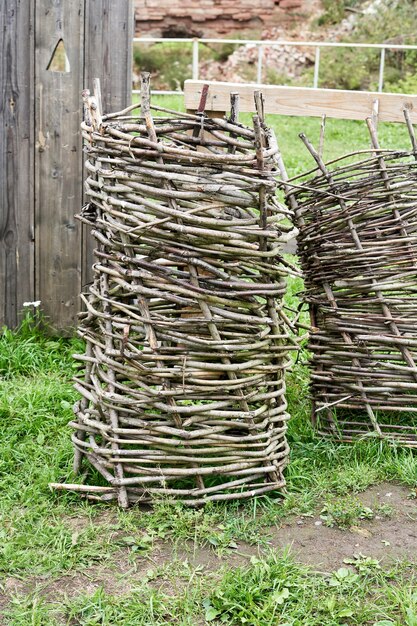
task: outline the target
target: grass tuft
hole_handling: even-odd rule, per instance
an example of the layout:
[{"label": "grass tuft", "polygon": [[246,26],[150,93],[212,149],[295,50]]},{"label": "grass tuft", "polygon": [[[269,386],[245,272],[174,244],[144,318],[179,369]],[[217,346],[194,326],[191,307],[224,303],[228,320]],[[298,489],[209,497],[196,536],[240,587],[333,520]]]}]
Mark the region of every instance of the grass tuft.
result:
[{"label": "grass tuft", "polygon": [[79,349],[82,344],[79,340],[53,337],[48,336],[48,327],[40,313],[33,315],[27,312],[17,331],[13,331],[4,327],[0,336],[0,377],[9,379],[13,376],[24,375],[24,376],[37,375],[42,372],[60,371],[64,374],[70,375],[75,366],[71,354]]}]

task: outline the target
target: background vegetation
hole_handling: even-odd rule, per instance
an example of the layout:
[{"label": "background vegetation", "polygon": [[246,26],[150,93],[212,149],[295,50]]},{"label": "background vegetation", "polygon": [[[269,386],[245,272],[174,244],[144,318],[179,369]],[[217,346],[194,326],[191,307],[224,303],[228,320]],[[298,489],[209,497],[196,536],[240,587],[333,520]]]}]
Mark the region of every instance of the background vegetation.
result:
[{"label": "background vegetation", "polygon": [[[323,13],[316,23],[317,37],[326,39],[327,29],[340,24],[342,20],[350,16],[355,15],[355,25],[350,33],[341,37],[341,41],[355,43],[391,43],[417,45],[417,5],[415,0],[390,0],[376,5],[375,12],[362,14],[365,4],[363,0],[323,0]],[[335,48],[321,50],[319,87],[355,90],[376,90],[378,85],[380,50]],[[162,42],[156,44],[136,45],[134,52],[135,71],[138,75],[142,69],[151,72],[153,89],[181,90],[185,79],[191,77],[191,65],[192,51],[191,44]],[[417,51],[387,51],[385,61],[384,90],[407,93],[417,93]],[[313,69],[311,64],[296,78],[290,78],[274,68],[266,65],[264,79],[271,84],[286,84],[311,86],[313,79]],[[200,45],[200,57],[202,62],[210,60],[224,62],[237,47],[231,44],[212,44],[208,45]],[[254,64],[241,64],[238,69],[243,79],[249,81],[256,81],[256,63]],[[260,33],[252,33],[253,38],[258,39]],[[236,34],[235,39],[243,38],[243,34]],[[245,32],[245,39],[250,36]]]}]

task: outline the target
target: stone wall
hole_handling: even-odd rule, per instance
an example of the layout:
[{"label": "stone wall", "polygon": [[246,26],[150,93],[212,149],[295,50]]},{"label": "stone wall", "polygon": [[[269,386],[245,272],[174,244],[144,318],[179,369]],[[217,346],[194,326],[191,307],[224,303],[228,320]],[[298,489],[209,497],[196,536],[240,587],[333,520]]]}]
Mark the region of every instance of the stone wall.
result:
[{"label": "stone wall", "polygon": [[290,18],[292,13],[302,9],[305,0],[136,0],[135,20],[137,36],[162,36],[169,37],[194,36],[201,37],[206,36],[225,35],[232,32],[247,30],[263,30],[282,23]]}]

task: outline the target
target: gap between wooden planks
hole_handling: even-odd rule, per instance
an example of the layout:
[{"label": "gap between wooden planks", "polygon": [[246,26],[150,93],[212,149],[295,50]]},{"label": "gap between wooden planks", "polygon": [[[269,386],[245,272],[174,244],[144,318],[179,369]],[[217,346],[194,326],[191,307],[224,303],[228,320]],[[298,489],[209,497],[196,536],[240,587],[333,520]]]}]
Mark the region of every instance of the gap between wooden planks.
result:
[{"label": "gap between wooden planks", "polygon": [[239,109],[243,112],[254,112],[254,91],[261,90],[265,98],[265,113],[299,116],[324,116],[334,118],[357,120],[364,120],[377,112],[379,121],[386,122],[404,122],[403,108],[408,109],[412,123],[417,123],[417,95],[323,89],[308,88],[208,81],[185,80],[184,95],[186,109],[195,111],[198,107],[201,96],[203,85],[208,84],[209,88],[205,111],[228,111],[230,107],[230,92],[239,93]]}]

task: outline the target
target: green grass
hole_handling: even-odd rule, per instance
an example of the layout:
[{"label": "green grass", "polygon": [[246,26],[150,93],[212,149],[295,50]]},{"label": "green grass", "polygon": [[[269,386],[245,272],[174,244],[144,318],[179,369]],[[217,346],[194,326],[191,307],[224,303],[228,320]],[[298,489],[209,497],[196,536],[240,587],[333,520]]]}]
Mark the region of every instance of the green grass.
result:
[{"label": "green grass", "polygon": [[[370,560],[361,568],[358,562],[355,570],[343,568],[326,575],[312,575],[311,569],[297,564],[286,554],[273,553],[262,559],[253,559],[250,567],[227,572],[209,598],[211,613],[227,624],[250,624],[290,626],[337,626],[352,624],[377,624],[383,626],[380,621],[388,616],[389,624],[416,624],[417,614],[415,607],[414,582],[408,579],[409,573],[405,564],[390,571],[383,571],[375,560]],[[397,589],[393,589],[392,581],[395,577],[400,584]]]},{"label": "green grass", "polygon": [[298,564],[286,553],[271,552],[261,559],[254,557],[249,565],[231,570],[226,568],[203,579],[195,576],[189,585],[184,575],[184,586],[166,590],[149,585],[145,580],[127,594],[119,595],[108,594],[101,587],[91,594],[80,594],[76,599],[66,600],[59,604],[34,594],[13,598],[5,616],[7,623],[16,626],[56,626],[60,624],[91,626],[115,626],[121,624],[136,626],[172,624],[180,626],[194,626],[198,624],[226,624],[232,626],[345,626],[362,625],[385,626],[415,626],[417,618],[417,599],[416,584],[409,564],[403,563],[383,570],[376,559],[357,558],[351,565],[326,574],[315,573],[309,568]]},{"label": "green grass", "polygon": [[74,367],[74,363],[71,354],[81,343],[74,339],[69,342],[59,338],[50,339],[45,331],[45,325],[40,315],[27,313],[22,321],[17,334],[4,327],[0,336],[0,378],[5,379],[21,375],[31,375],[40,373],[55,372],[59,370],[64,374],[71,373]]},{"label": "green grass", "polygon": [[[70,381],[73,371],[70,352],[81,348],[77,340],[47,337],[36,323],[27,318],[19,332],[4,331],[0,344],[0,361],[9,363],[0,380],[0,423],[2,446],[0,465],[0,590],[10,576],[32,585],[31,589],[11,597],[4,611],[4,623],[11,626],[70,624],[95,625],[132,624],[189,624],[208,623],[243,624],[374,624],[389,618],[395,626],[415,625],[417,596],[410,576],[413,570],[402,563],[401,576],[385,570],[368,571],[366,562],[357,578],[335,573],[332,579],[295,563],[288,555],[267,552],[268,528],[295,513],[323,515],[324,523],[345,528],[375,514],[359,504],[354,494],[381,480],[394,480],[414,488],[417,484],[417,459],[411,451],[390,448],[375,442],[341,445],[316,438],[309,424],[308,380],[305,366],[298,363],[288,378],[288,399],[293,418],[289,427],[292,460],[287,470],[288,490],[285,497],[264,497],[243,503],[210,504],[204,509],[196,510],[159,501],[149,510],[118,511],[113,508],[84,502],[77,495],[51,493],[47,483],[71,478],[72,452],[68,422],[72,417],[71,406],[76,397]],[[57,602],[43,593],[44,585],[69,573],[86,572],[101,566],[117,573],[121,552],[134,570],[137,557],[150,560],[151,573],[126,594],[113,594],[102,589]],[[227,568],[203,576],[198,570],[174,562],[159,570],[152,565],[153,554],[161,543],[177,550],[202,546],[226,558],[241,541],[265,551],[263,555],[244,568]],[[14,363],[5,357],[13,352],[20,355]],[[160,586],[162,580],[174,586],[174,591]],[[301,285],[294,283],[290,291],[296,292]],[[169,621],[169,615],[176,615],[174,623]]]},{"label": "green grass", "polygon": [[[347,571],[324,574],[297,564],[287,553],[268,552],[268,530],[294,514],[321,514],[328,525],[348,527],[371,515],[359,502],[356,494],[381,481],[395,481],[413,488],[417,487],[417,457],[409,450],[391,448],[377,441],[345,445],[316,438],[309,423],[308,374],[303,353],[288,378],[288,399],[291,416],[288,435],[291,448],[291,462],[286,471],[288,485],[287,494],[256,499],[243,503],[211,504],[198,511],[158,500],[153,508],[120,511],[110,506],[88,503],[75,494],[50,492],[47,483],[72,480],[71,408],[77,397],[70,382],[75,370],[71,355],[84,349],[78,340],[51,337],[44,329],[41,318],[27,316],[18,333],[4,329],[0,337],[0,591],[0,623],[9,626],[54,626],[59,624],[91,626],[180,624],[194,626],[201,624],[320,625],[417,626],[417,596],[412,567],[405,562],[384,570],[365,560],[348,565]],[[296,135],[303,129],[315,144],[319,135],[319,119],[271,118],[292,175],[310,166],[310,159]],[[368,147],[369,142],[363,123],[328,121],[325,158],[331,158],[355,147]],[[100,568],[114,573],[114,580],[123,588],[116,593],[103,588],[57,597],[47,587],[69,574],[86,574],[93,580]],[[181,554],[203,549],[224,557],[224,567],[210,573],[190,564]],[[244,567],[232,568],[226,563],[229,556],[242,542],[260,549],[260,556]],[[408,144],[402,127],[380,124],[381,143],[392,148]],[[146,574],[138,576],[129,592],[123,593],[124,578],[138,566],[138,561],[150,564]],[[303,283],[299,279],[290,281],[287,304],[294,309]],[[167,565],[159,565],[156,556],[161,547],[173,549],[174,560]],[[7,585],[10,578],[21,582],[21,591],[10,594]],[[164,103],[174,108],[178,105],[171,97]]]}]

